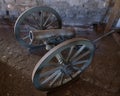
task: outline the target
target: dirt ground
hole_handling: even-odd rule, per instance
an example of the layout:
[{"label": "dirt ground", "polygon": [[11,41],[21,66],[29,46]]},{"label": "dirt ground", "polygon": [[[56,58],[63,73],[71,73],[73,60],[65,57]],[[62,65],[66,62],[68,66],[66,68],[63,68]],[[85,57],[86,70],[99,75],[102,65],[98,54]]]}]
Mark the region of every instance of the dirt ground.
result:
[{"label": "dirt ground", "polygon": [[0,96],[45,96],[45,94],[43,93],[41,93],[35,89],[31,82],[31,79],[27,76],[21,73],[20,71],[16,70],[10,66],[6,65],[8,64],[0,63]]},{"label": "dirt ground", "polygon": [[70,84],[55,90],[55,91],[47,93],[44,93],[36,90],[32,84],[31,81],[30,77],[26,76],[26,75],[21,73],[20,71],[16,70],[13,68],[5,64],[1,63],[0,64],[0,90],[1,88],[0,92],[0,96],[117,96],[110,92],[108,92],[102,88],[99,87],[89,83],[89,82],[84,81],[81,79],[78,80],[72,84]]},{"label": "dirt ground", "polygon": [[[116,43],[112,37],[113,36],[109,36],[97,43],[94,59],[92,63],[89,67],[80,77],[80,79],[70,84],[57,89],[54,91],[46,93],[36,90],[32,84],[31,79],[31,77],[32,71],[35,65],[41,57],[40,55],[32,54],[29,53],[28,49],[25,48],[18,44],[18,43],[15,39],[13,30],[13,26],[12,24],[8,22],[2,21],[0,24],[0,79],[0,96],[120,96],[120,48]],[[81,36],[87,37],[88,39],[93,40],[98,37],[101,33],[98,34],[94,32],[91,32],[94,30],[88,29],[90,30],[77,29],[76,27],[76,33],[78,37]],[[40,53],[42,56],[44,53],[43,54]]]}]

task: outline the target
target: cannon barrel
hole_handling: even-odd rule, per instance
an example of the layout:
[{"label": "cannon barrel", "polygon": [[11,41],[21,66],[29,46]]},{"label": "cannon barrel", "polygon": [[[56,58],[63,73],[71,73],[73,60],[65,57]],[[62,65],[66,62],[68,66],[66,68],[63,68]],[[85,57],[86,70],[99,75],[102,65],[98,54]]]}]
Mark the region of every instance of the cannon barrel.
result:
[{"label": "cannon barrel", "polygon": [[32,41],[35,40],[45,40],[49,38],[60,37],[58,36],[69,37],[67,38],[71,37],[74,37],[75,35],[75,31],[72,29],[73,30],[69,29],[51,29],[49,30],[38,30],[30,31],[29,36]]}]

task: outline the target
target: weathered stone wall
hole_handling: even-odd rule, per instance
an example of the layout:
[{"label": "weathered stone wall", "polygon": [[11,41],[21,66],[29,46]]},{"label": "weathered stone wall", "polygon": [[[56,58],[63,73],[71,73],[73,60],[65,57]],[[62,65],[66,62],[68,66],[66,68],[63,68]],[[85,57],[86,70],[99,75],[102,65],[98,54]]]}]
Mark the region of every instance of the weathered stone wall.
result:
[{"label": "weathered stone wall", "polygon": [[62,18],[64,24],[74,25],[85,24],[86,24],[86,21],[89,25],[91,22],[95,22],[100,21],[100,20],[104,14],[106,10],[107,6],[109,0],[0,0],[0,15],[5,14],[5,10],[7,9],[9,10],[11,15],[15,15],[17,16],[23,11],[30,7],[34,6],[38,6],[39,4],[39,6],[46,5],[51,7],[58,11],[58,12]]},{"label": "weathered stone wall", "polygon": [[64,23],[70,25],[76,25],[83,24],[85,23],[86,25],[86,21],[89,25],[89,23],[99,21],[103,15],[105,13],[108,0],[56,0],[56,2],[52,0],[44,0],[44,3],[49,5],[50,6],[51,6],[58,11],[62,18]]}]

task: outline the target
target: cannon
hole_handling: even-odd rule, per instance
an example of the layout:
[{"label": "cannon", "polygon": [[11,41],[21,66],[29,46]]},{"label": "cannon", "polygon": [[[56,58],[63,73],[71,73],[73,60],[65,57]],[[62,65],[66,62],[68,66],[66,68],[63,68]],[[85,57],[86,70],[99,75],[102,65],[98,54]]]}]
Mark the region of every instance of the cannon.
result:
[{"label": "cannon", "polygon": [[[20,15],[16,21],[14,28],[14,30],[15,36],[18,42],[23,46],[27,48],[34,48],[38,46],[40,47],[44,47],[48,52],[41,58],[35,66],[33,70],[32,77],[32,82],[35,87],[39,90],[46,91],[50,91],[58,87],[65,85],[79,77],[81,73],[85,71],[91,63],[94,55],[95,49],[95,43],[105,37],[113,33],[118,32],[114,28],[109,32],[105,32],[103,35],[96,39],[92,41],[85,38],[76,37],[76,36],[73,30],[66,29],[62,28],[62,21],[58,13],[53,9],[49,7],[43,6],[41,7],[34,7],[29,9],[25,11]],[[119,36],[118,38],[118,44],[119,42]]]},{"label": "cannon", "polygon": [[66,29],[62,28],[62,21],[58,13],[53,9],[49,7],[43,6],[41,7],[34,7],[29,9],[25,11],[20,15],[16,21],[14,28],[15,36],[18,42],[23,46],[29,48],[33,48],[37,46],[43,47],[44,46],[48,51],[38,62],[35,66],[35,67],[32,74],[32,81],[35,87],[40,90],[45,91],[49,91],[66,84],[70,82],[79,77],[80,74],[89,66],[92,61],[92,60],[94,53],[95,48],[94,44],[90,40],[83,38],[77,38],[75,37],[75,33],[70,29]]},{"label": "cannon", "polygon": [[[43,41],[46,47],[46,51],[47,50],[49,51],[39,60],[34,69],[32,75],[32,81],[35,87],[38,89],[45,91],[51,90],[57,87],[59,87],[66,84],[67,83],[74,80],[76,78],[88,67],[92,60],[94,53],[94,46],[91,41],[83,38],[74,38],[73,40],[74,34],[75,33],[61,29],[55,29],[53,30],[44,30],[46,31],[39,30],[32,32],[30,32],[31,41],[38,40]],[[63,39],[58,39],[58,41],[56,42],[54,42],[56,38],[65,38]]]}]

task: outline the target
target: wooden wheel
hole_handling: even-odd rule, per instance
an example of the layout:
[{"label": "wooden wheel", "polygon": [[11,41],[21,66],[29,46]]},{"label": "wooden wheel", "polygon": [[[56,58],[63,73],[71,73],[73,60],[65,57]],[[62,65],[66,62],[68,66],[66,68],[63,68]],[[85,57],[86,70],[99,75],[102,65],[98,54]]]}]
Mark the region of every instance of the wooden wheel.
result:
[{"label": "wooden wheel", "polygon": [[26,47],[42,46],[43,44],[43,42],[41,41],[31,41],[30,36],[30,31],[39,30],[46,30],[53,29],[57,28],[58,29],[62,27],[62,22],[60,17],[58,13],[53,9],[49,7],[45,7],[45,6],[43,7],[34,7],[30,9],[27,10],[20,15],[16,21],[14,28],[14,30],[15,36],[18,42],[22,45]]},{"label": "wooden wheel", "polygon": [[33,71],[32,77],[32,81],[35,87],[40,90],[47,91],[51,90],[57,87],[59,87],[73,80],[81,74],[90,64],[92,60],[94,53],[94,46],[89,40],[85,39],[75,38],[76,39],[71,39],[64,42],[60,44],[53,48],[44,55],[36,65]]}]

